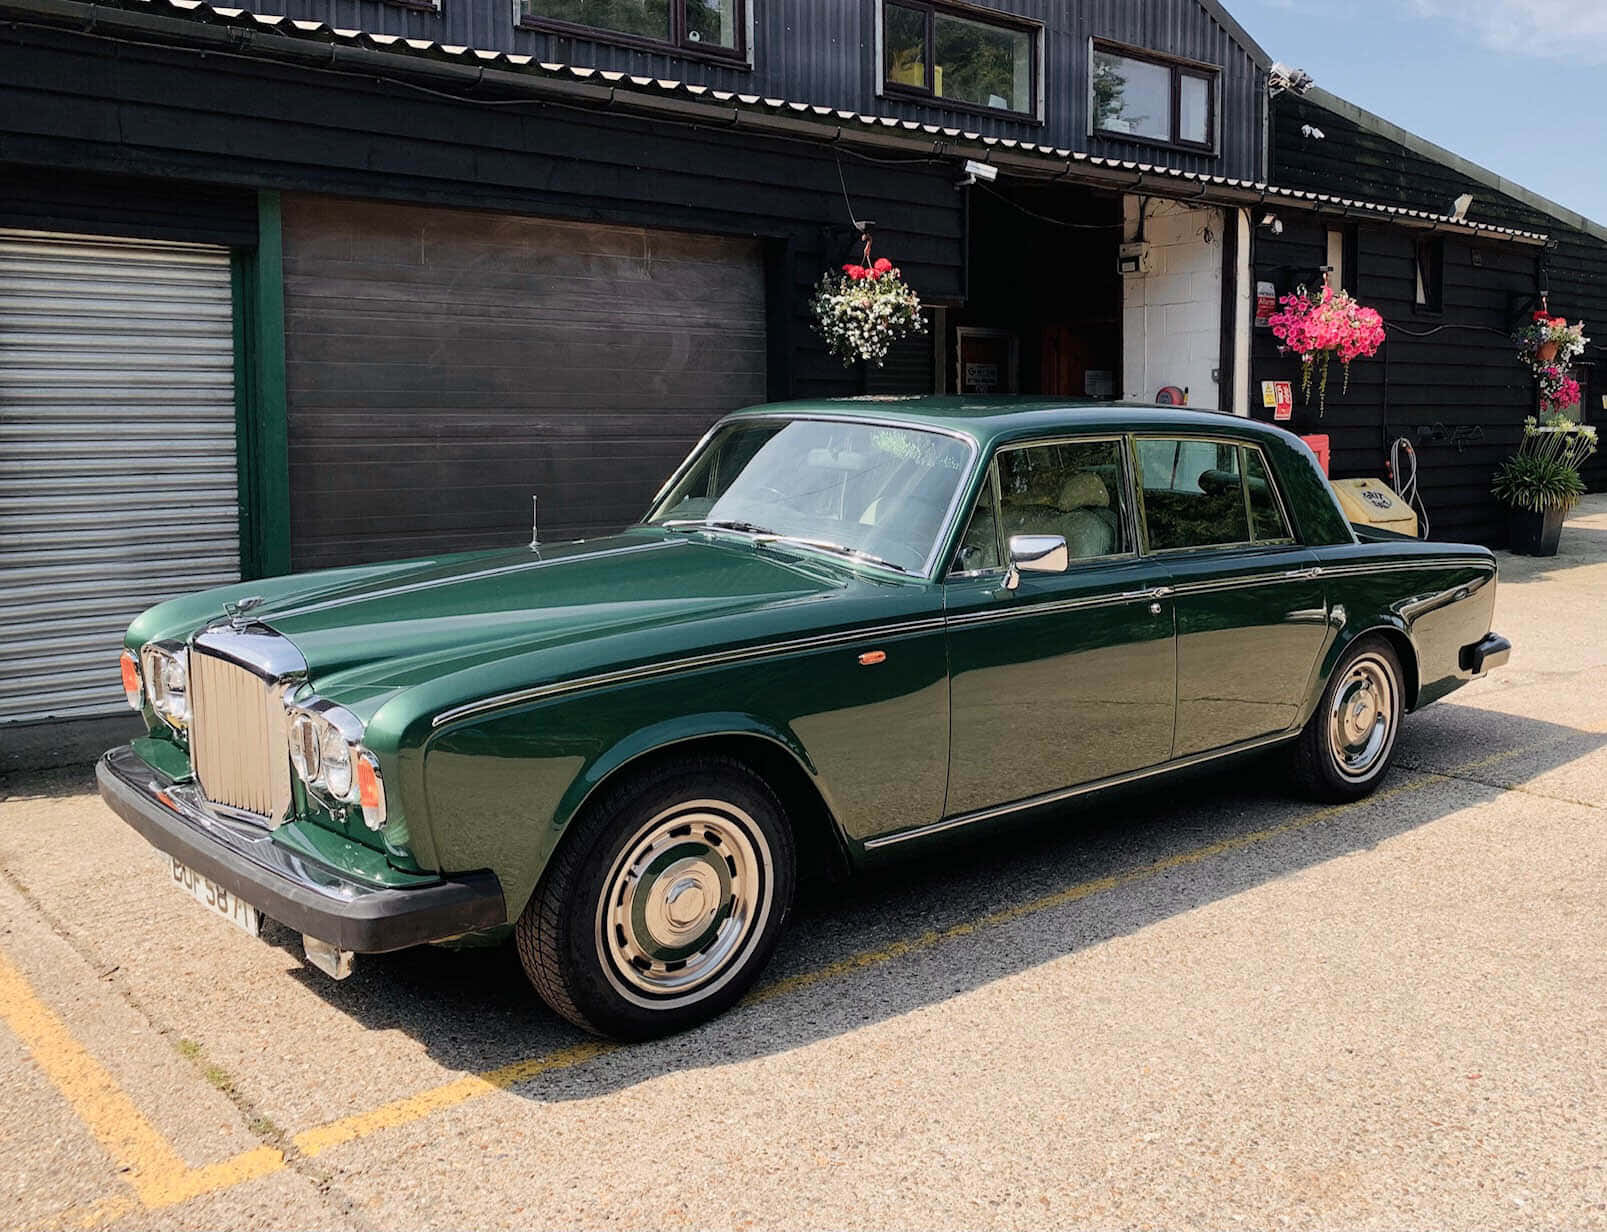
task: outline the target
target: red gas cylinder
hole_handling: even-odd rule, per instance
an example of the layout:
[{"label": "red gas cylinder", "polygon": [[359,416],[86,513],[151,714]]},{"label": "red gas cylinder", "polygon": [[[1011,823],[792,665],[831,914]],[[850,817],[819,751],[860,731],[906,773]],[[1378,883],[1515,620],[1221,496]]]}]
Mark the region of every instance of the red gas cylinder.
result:
[{"label": "red gas cylinder", "polygon": [[1303,435],[1301,438],[1316,455],[1325,475],[1330,474],[1330,437],[1326,434]]}]

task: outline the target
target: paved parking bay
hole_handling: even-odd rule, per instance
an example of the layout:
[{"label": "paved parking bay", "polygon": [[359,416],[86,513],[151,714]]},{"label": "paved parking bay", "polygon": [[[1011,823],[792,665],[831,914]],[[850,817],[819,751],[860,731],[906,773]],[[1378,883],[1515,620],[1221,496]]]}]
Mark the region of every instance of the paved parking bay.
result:
[{"label": "paved parking bay", "polygon": [[272,928],[254,942],[176,893],[151,850],[101,805],[82,770],[0,782],[0,1227],[954,1227],[1085,1226],[1607,1227],[1607,498],[1596,497],[1574,518],[1556,561],[1505,559],[1497,624],[1518,646],[1511,666],[1407,723],[1398,767],[1373,801],[1325,809],[1291,799],[1261,766],[1082,809],[875,882],[815,890],[803,904],[760,993],[707,1028],[658,1044],[619,1049],[585,1038],[541,1007],[509,951],[419,952],[366,960],[340,985],[305,967],[296,935]]}]

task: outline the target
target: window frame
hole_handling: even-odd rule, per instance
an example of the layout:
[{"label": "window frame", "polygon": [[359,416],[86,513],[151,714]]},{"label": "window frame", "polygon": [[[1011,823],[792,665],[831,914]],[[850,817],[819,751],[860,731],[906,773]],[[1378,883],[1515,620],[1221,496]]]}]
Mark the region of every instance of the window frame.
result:
[{"label": "window frame", "polygon": [[710,61],[738,68],[752,68],[749,50],[751,1],[734,0],[736,46],[727,48],[687,39],[687,0],[668,0],[670,11],[670,39],[664,40],[526,13],[523,8],[524,0],[514,0],[515,27],[555,37],[582,39],[630,49]]},{"label": "window frame", "polygon": [[[1413,310],[1416,315],[1431,317],[1443,317],[1445,306],[1446,271],[1448,259],[1448,246],[1446,236],[1430,233],[1416,236],[1413,247],[1414,275],[1415,282]],[[1425,254],[1431,263],[1425,271]],[[1417,297],[1419,292],[1424,296],[1420,301]]]},{"label": "window frame", "polygon": [[[1123,472],[1122,499],[1118,506],[1118,517],[1127,514],[1130,548],[1122,552],[1071,560],[1067,573],[1080,566],[1122,561],[1135,561],[1146,555],[1141,509],[1137,502],[1134,457],[1129,447],[1130,433],[1090,435],[1072,434],[1005,442],[996,446],[988,459],[984,485],[979,485],[955,540],[949,559],[951,567],[943,576],[943,581],[959,581],[1007,574],[1009,569],[1008,538],[1003,532],[1002,516],[1003,510],[999,462],[1005,453],[1060,445],[1115,444],[1117,461]],[[959,571],[953,567],[973,520],[985,486],[991,485],[994,500],[996,546],[1002,565],[984,570]]]},{"label": "window frame", "polygon": [[[878,95],[893,100],[915,102],[944,109],[1038,124],[1043,124],[1044,23],[1030,18],[951,0],[878,0],[876,37]],[[1029,100],[1031,109],[1026,111],[995,108],[935,94],[936,21],[939,14],[1026,35],[1031,39]],[[891,81],[888,76],[887,51],[887,9],[889,4],[926,13],[924,61],[927,85],[920,87]]]},{"label": "window frame", "polygon": [[[1138,501],[1138,520],[1143,558],[1160,558],[1180,556],[1186,553],[1215,553],[1275,550],[1302,546],[1297,527],[1281,489],[1280,482],[1266,452],[1259,444],[1239,438],[1206,434],[1146,431],[1129,434],[1130,467]],[[1254,514],[1250,499],[1247,468],[1240,462],[1241,497],[1247,520],[1248,540],[1174,548],[1156,549],[1151,545],[1138,448],[1140,440],[1193,441],[1254,451],[1259,457],[1275,502],[1288,535],[1277,539],[1261,539],[1256,537]]]},{"label": "window frame", "polygon": [[[1088,137],[1209,155],[1215,157],[1220,155],[1220,93],[1224,70],[1219,66],[1094,37],[1089,40],[1088,69]],[[1094,92],[1094,56],[1102,53],[1168,69],[1170,73],[1170,138],[1162,139],[1104,129],[1098,126],[1098,112]],[[1187,141],[1181,137],[1182,80],[1185,76],[1202,80],[1207,84],[1207,141],[1203,143]]]}]

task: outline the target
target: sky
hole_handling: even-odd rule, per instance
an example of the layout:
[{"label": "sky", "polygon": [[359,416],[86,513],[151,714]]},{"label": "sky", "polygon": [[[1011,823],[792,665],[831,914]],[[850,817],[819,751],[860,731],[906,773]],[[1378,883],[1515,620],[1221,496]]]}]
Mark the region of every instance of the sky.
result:
[{"label": "sky", "polygon": [[1320,87],[1594,220],[1607,224],[1607,0],[1225,0],[1225,6],[1274,59],[1309,71]]}]

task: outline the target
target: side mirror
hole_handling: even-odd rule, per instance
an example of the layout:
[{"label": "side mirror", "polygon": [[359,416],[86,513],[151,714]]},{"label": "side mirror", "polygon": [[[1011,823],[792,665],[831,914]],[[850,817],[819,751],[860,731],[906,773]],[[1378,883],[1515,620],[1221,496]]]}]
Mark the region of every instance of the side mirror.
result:
[{"label": "side mirror", "polygon": [[1004,585],[1006,590],[1013,591],[1019,587],[1021,574],[1025,572],[1052,574],[1066,573],[1069,569],[1070,559],[1066,538],[1058,535],[1017,535],[1009,540],[1009,565]]}]

